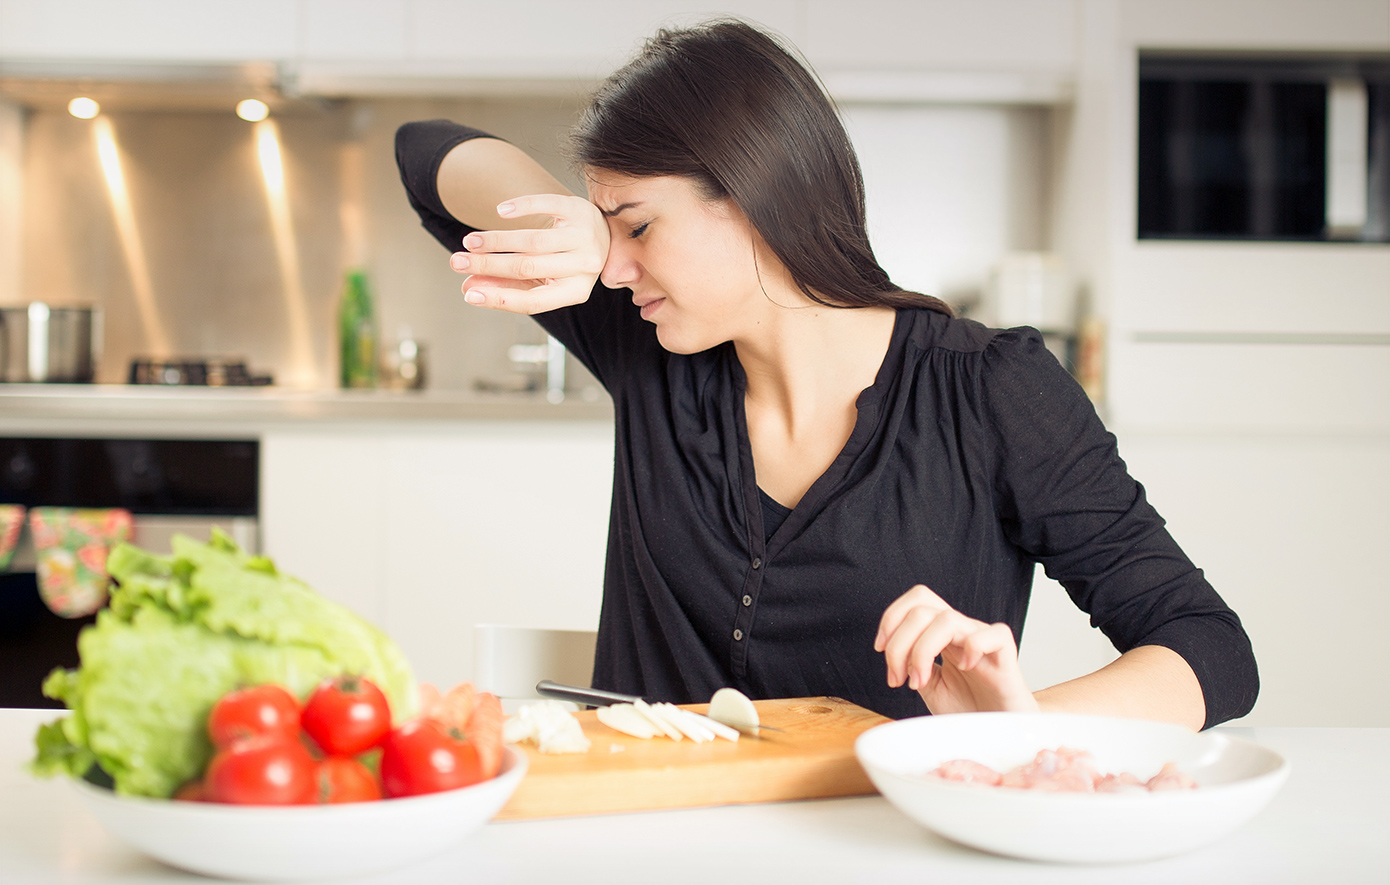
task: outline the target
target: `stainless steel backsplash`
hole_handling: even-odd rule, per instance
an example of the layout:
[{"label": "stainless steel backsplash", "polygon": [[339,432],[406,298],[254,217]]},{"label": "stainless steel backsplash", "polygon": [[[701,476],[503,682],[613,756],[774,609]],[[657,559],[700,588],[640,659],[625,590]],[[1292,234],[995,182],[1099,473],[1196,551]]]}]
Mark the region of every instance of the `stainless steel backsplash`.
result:
[{"label": "stainless steel backsplash", "polygon": [[123,220],[98,148],[97,121],[77,120],[58,108],[30,111],[24,122],[20,300],[103,307],[106,341],[96,380],[122,383],[133,357],[245,357],[256,372],[271,372],[283,386],[333,387],[337,376],[335,309],[345,269],[358,264],[368,269],[383,337],[389,343],[405,326],[428,347],[431,387],[464,390],[477,378],[496,378],[514,371],[506,356],[509,345],[546,340],[529,319],[476,310],[463,303],[445,250],[422,229],[406,200],[395,166],[393,140],[398,124],[442,116],[486,128],[523,146],[572,187],[579,185],[561,158],[561,143],[583,97],[570,99],[537,98],[450,100],[413,99],[294,103],[273,118],[280,134],[290,238],[277,230],[259,157],[255,127],[227,111],[107,111],[131,210]]}]

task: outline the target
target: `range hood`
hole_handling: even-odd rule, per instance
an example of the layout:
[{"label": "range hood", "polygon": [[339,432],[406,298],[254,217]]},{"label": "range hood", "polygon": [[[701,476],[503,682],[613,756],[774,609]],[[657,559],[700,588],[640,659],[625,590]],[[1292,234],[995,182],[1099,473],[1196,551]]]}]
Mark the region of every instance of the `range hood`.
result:
[{"label": "range hood", "polygon": [[224,107],[251,96],[272,103],[284,99],[286,78],[282,66],[271,62],[250,62],[230,64],[187,63],[134,63],[126,61],[22,60],[0,59],[0,96],[30,107],[64,107],[74,94],[87,95],[108,108],[127,110],[200,110]]}]

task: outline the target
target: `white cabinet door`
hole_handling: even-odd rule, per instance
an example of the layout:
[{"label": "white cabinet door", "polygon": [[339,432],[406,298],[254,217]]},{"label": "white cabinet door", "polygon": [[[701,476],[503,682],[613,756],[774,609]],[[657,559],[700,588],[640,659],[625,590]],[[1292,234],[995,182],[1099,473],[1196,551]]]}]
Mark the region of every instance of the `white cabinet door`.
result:
[{"label": "white cabinet door", "polygon": [[1279,342],[1251,335],[1247,344],[1192,341],[1115,341],[1110,348],[1109,418],[1116,427],[1177,432],[1306,432],[1356,434],[1390,432],[1390,344],[1370,342],[1357,344]]},{"label": "white cabinet door", "polygon": [[1116,322],[1135,332],[1220,334],[1239,331],[1296,335],[1321,334],[1390,334],[1390,246],[1380,244],[1181,242],[1140,241],[1127,244],[1118,257],[1115,280],[1123,298],[1116,306]]},{"label": "white cabinet door", "polygon": [[813,65],[824,70],[863,69],[1045,70],[1071,72],[1076,58],[1077,12],[1073,0],[890,0],[859,0],[848,6],[840,0],[804,0],[805,24],[800,46]]},{"label": "white cabinet door", "polygon": [[0,56],[29,60],[111,60],[232,62],[291,59],[296,51],[299,4],[280,0],[145,0],[0,0]]},{"label": "white cabinet door", "polygon": [[448,684],[473,675],[473,625],[483,622],[548,628],[594,630],[598,625],[612,480],[612,426],[605,423],[483,424],[464,434],[422,434],[392,438],[387,466],[383,627],[406,649],[421,678]]},{"label": "white cabinet door", "polygon": [[264,549],[281,568],[378,624],[401,645],[420,679],[448,685],[473,676],[473,625],[484,622],[593,631],[598,623],[612,477],[612,425],[605,422],[474,422],[466,424],[388,430],[300,430],[266,433],[262,446],[262,535]]},{"label": "white cabinet door", "polygon": [[1261,694],[1253,713],[1241,724],[1271,726],[1390,726],[1390,671],[1385,662],[1384,626],[1390,618],[1390,584],[1381,553],[1390,534],[1390,437],[1385,434],[1344,435],[1301,433],[1226,436],[1120,432],[1120,450],[1134,476],[1147,486],[1149,499],[1167,520],[1174,538],[1241,618],[1253,645],[1261,676]]},{"label": "white cabinet door", "polygon": [[[687,23],[731,12],[729,5],[684,3],[673,0],[519,0],[503,3],[468,0],[417,0],[409,4],[405,19],[407,54],[413,72],[460,72],[475,76],[508,77],[547,77],[593,79],[604,77],[627,59],[661,26]],[[794,0],[754,0],[732,4],[738,14],[777,29],[786,30],[796,21]]]},{"label": "white cabinet door", "polygon": [[1382,0],[1199,0],[1122,0],[1120,6],[1125,37],[1136,45],[1161,49],[1246,50],[1390,50],[1390,4]]},{"label": "white cabinet door", "polygon": [[[304,37],[301,48],[302,58],[313,60],[403,60],[409,56],[409,36],[414,4],[406,0],[301,0],[303,7]],[[461,54],[466,50],[458,45],[455,50]]]},{"label": "white cabinet door", "polygon": [[270,432],[262,437],[260,522],[262,547],[282,571],[303,579],[322,594],[349,607],[380,626],[385,618],[382,590],[386,582],[386,483],[390,441],[386,434],[366,432],[346,433],[308,429]]}]

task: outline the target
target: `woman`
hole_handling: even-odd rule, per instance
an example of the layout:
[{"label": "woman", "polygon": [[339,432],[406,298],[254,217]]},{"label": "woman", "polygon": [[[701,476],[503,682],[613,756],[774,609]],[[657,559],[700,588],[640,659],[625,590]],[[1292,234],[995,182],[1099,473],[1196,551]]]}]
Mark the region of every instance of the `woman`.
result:
[{"label": "woman", "polygon": [[[535,315],[610,390],[616,413],[615,479],[594,685],[677,702],[699,702],[729,684],[755,697],[840,696],[893,717],[970,710],[1071,710],[1172,720],[1198,729],[1248,712],[1258,690],[1254,659],[1239,621],[1168,536],[1084,395],[1029,329],[998,331],[955,319],[941,301],[897,288],[878,265],[867,240],[862,179],[845,130],[813,76],[771,37],[744,23],[725,21],[661,34],[600,89],[573,136],[589,199],[575,197],[514,146],[444,120],[407,124],[397,134],[397,155],[406,189],[426,228],[451,250],[469,304]],[[1104,670],[1034,693],[1024,682],[1015,659],[1035,563],[1040,561],[1123,654]]]}]

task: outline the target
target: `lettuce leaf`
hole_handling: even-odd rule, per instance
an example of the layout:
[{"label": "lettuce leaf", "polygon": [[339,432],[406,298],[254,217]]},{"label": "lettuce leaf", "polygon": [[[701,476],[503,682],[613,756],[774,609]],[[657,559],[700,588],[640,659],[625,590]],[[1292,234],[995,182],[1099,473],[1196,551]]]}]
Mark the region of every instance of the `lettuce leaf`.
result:
[{"label": "lettuce leaf", "polygon": [[323,598],[302,582],[279,573],[268,558],[246,555],[226,536],[218,532],[207,545],[176,536],[172,556],[157,556],[126,544],[115,548],[108,559],[108,569],[120,585],[112,591],[111,604],[79,637],[80,668],[54,671],[44,683],[45,694],[65,702],[72,714],[40,728],[35,740],[37,754],[30,769],[38,775],[88,776],[94,764],[112,779],[116,792],[166,798],[183,783],[201,775],[213,752],[205,731],[206,716],[220,696],[237,687],[272,682],[283,684],[302,700],[320,680],[343,672],[367,676],[384,690],[398,721],[414,714],[414,680],[404,655],[383,633],[346,608]]}]

